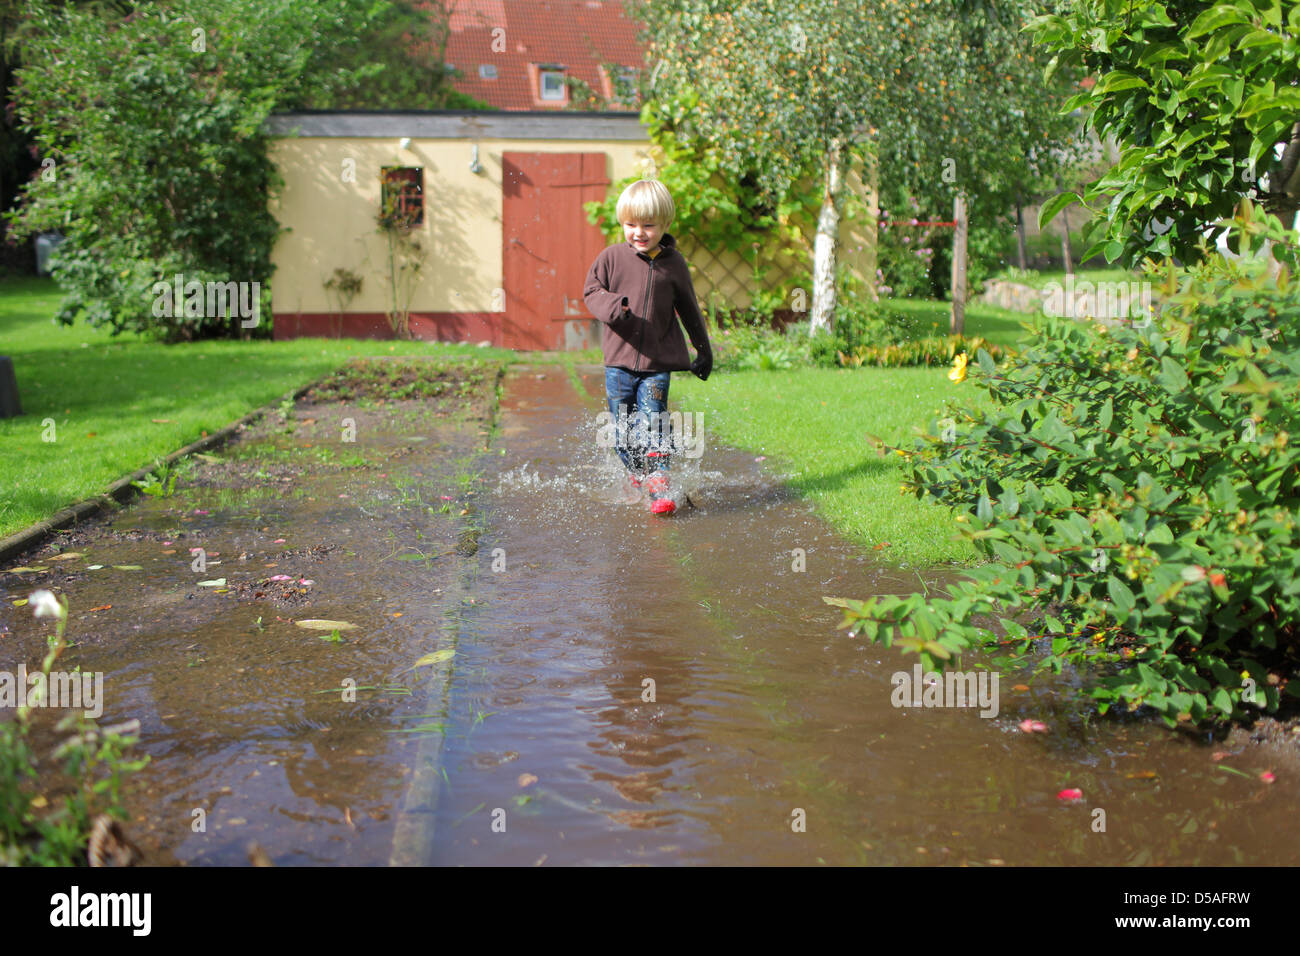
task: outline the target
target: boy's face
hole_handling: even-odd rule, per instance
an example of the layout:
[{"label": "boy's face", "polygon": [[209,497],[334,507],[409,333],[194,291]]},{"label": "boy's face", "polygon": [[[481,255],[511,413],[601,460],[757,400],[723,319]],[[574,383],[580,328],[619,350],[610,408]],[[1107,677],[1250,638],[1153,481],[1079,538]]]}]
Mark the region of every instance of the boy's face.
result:
[{"label": "boy's face", "polygon": [[623,222],[625,239],[641,252],[647,252],[657,246],[663,234],[663,226],[651,221],[631,220]]}]

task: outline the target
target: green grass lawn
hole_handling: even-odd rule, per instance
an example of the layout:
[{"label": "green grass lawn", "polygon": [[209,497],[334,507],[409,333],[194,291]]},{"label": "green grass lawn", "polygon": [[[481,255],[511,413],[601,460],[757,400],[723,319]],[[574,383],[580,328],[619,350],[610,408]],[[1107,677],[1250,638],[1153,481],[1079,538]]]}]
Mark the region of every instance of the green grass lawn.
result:
[{"label": "green grass lawn", "polygon": [[[133,335],[118,336],[80,324],[69,327],[52,323],[61,293],[50,279],[10,279],[0,282],[0,352],[13,358],[24,415],[0,421],[0,469],[6,493],[0,498],[0,537],[13,533],[74,502],[102,492],[113,481],[236,420],[252,410],[318,378],[354,356],[431,355],[513,360],[516,353],[497,349],[421,342],[303,339],[281,342],[212,341],[168,346]],[[43,440],[52,419],[54,442]]]},{"label": "green grass lawn", "polygon": [[[1036,272],[1031,270],[1027,275],[1023,273],[999,275],[993,278],[1005,279],[1040,290],[1049,283],[1054,282],[1064,286],[1066,277],[1064,270]],[[1104,282],[1121,282],[1125,283],[1139,280],[1137,274],[1121,268],[1075,270],[1075,284],[1085,280],[1095,283]]]},{"label": "green grass lawn", "polygon": [[705,383],[690,375],[673,376],[673,408],[704,413],[704,434],[767,457],[766,466],[789,476],[791,485],[813,502],[820,514],[850,539],[868,548],[889,542],[879,553],[883,561],[916,565],[974,561],[977,555],[968,543],[953,540],[953,526],[946,510],[900,494],[901,470],[896,457],[879,455],[866,439],[869,433],[895,445],[906,442],[950,398],[973,404],[982,396],[967,382],[952,384],[945,368],[841,369],[802,368],[779,371],[720,372]]},{"label": "green grass lawn", "polygon": [[[168,346],[134,335],[117,336],[80,324],[69,328],[52,323],[60,295],[51,279],[0,281],[0,352],[13,358],[25,415],[0,422],[0,469],[7,492],[0,501],[0,537],[17,531],[74,502],[102,492],[111,482],[328,373],[350,358],[360,356],[437,356],[522,361],[600,362],[598,351],[549,356],[439,343],[312,339],[243,342],[215,341]],[[869,432],[895,444],[908,438],[948,397],[974,403],[980,396],[969,383],[950,383],[945,368],[862,369],[719,373],[704,384],[687,374],[674,377],[674,406],[705,411],[708,434],[771,458],[844,534],[869,547],[888,540],[883,559],[913,564],[973,561],[974,552],[954,540],[946,511],[899,494],[900,472],[895,460],[879,457],[865,440]],[[1005,345],[1015,342],[1026,316],[974,304],[967,312],[967,332]],[[932,322],[947,330],[947,303],[896,299],[894,306],[917,317],[922,335]],[[54,442],[42,440],[52,419]]]},{"label": "green grass lawn", "polygon": [[[971,564],[978,557],[970,544],[956,539],[948,510],[900,494],[901,470],[897,457],[879,455],[867,440],[868,433],[895,445],[906,444],[949,399],[973,407],[987,407],[987,396],[968,382],[954,383],[947,378],[948,368],[863,368],[855,369],[798,368],[789,370],[720,372],[703,383],[690,374],[673,376],[673,408],[705,412],[705,434],[769,458],[767,464],[790,476],[791,485],[813,502],[820,514],[850,539],[869,548],[888,542],[879,552],[881,560],[908,565]],[[1021,322],[1034,322],[1034,317],[982,305],[967,308],[966,333],[1011,346],[1025,334]],[[929,334],[932,323],[946,334],[950,305],[942,302],[896,298],[888,306],[916,317],[918,334]]]},{"label": "green grass lawn", "polygon": [[[982,337],[995,345],[1013,345],[1025,333],[1022,324],[1027,322],[1036,327],[1041,315],[1020,313],[971,301],[966,308],[964,334],[968,337]],[[951,303],[924,299],[896,298],[887,300],[889,311],[908,316],[912,321],[914,337],[949,334]]]}]

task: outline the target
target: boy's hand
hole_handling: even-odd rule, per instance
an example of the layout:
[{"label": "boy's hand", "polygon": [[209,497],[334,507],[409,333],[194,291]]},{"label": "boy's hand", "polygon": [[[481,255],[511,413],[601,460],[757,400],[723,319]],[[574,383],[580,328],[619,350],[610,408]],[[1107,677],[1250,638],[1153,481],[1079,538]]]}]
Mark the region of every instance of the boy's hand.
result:
[{"label": "boy's hand", "polygon": [[622,299],[622,313],[621,318],[627,319],[630,314],[629,301],[628,297],[624,296]]},{"label": "boy's hand", "polygon": [[697,352],[697,357],[690,367],[690,371],[705,382],[711,373],[713,362],[713,358],[710,350],[707,346]]}]

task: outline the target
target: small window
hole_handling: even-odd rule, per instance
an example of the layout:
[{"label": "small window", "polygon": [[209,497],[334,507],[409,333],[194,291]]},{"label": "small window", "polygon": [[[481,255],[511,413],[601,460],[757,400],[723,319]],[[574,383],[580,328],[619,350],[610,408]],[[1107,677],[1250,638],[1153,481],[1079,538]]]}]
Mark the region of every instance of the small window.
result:
[{"label": "small window", "polygon": [[565,99],[564,82],[564,74],[556,71],[543,71],[540,76],[541,80],[541,98],[545,100],[561,100]]},{"label": "small window", "polygon": [[495,64],[481,64],[479,67],[479,74],[481,79],[497,79],[497,70]]},{"label": "small window", "polygon": [[381,170],[381,204],[380,221],[386,228],[409,229],[423,224],[422,180],[423,172],[422,167],[386,167]]}]

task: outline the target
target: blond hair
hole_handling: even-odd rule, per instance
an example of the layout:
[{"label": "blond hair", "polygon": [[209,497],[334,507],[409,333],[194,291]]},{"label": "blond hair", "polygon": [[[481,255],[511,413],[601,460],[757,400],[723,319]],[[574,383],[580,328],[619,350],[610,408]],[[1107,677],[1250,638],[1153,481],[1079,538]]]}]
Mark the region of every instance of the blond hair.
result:
[{"label": "blond hair", "polygon": [[620,223],[632,221],[643,222],[652,222],[666,230],[675,217],[675,205],[668,190],[660,181],[643,179],[629,185],[619,197],[616,208],[616,213]]}]

